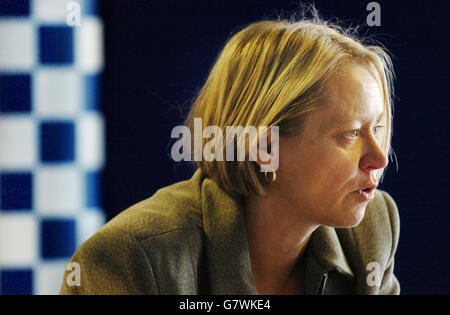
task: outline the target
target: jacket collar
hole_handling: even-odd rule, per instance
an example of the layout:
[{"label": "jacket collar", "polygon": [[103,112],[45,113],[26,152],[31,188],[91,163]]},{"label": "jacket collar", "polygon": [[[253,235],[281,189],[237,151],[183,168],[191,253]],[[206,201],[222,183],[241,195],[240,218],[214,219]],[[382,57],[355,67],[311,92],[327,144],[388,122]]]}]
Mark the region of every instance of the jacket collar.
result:
[{"label": "jacket collar", "polygon": [[312,235],[308,245],[311,254],[322,267],[327,272],[335,270],[348,276],[349,277],[355,277],[349,265],[337,234],[335,228],[324,226],[320,226]]},{"label": "jacket collar", "polygon": [[205,246],[210,289],[211,294],[216,295],[232,294],[241,295],[249,294],[256,295],[257,293],[251,269],[246,230],[241,200],[236,196],[231,195],[219,188],[217,184],[208,178],[204,178],[201,187],[201,201],[203,220],[203,227],[205,235]]},{"label": "jacket collar", "polygon": [[[192,179],[199,181],[201,194],[201,202],[203,226],[205,235],[205,246],[211,294],[246,294],[257,295],[251,268],[247,239],[244,211],[242,207],[242,200],[240,196],[228,193],[222,189],[212,180],[204,177],[197,171]],[[331,227],[322,226],[312,233],[307,249],[307,276],[306,290],[316,294],[320,281],[319,276],[325,272],[335,270],[350,277],[354,276],[345,256],[335,229]]]}]

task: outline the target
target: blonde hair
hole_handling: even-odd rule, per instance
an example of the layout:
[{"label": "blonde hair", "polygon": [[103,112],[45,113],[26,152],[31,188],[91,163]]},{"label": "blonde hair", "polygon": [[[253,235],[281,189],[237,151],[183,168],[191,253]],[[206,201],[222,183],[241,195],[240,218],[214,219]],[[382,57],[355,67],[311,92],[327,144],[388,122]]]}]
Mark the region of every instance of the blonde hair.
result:
[{"label": "blonde hair", "polygon": [[[185,122],[188,127],[193,131],[193,118],[202,117],[203,126],[217,126],[224,130],[226,126],[279,126],[279,137],[293,136],[301,132],[302,118],[308,113],[324,103],[325,98],[324,87],[325,83],[339,72],[346,64],[361,63],[374,67],[378,73],[382,87],[385,106],[385,135],[381,145],[386,154],[390,154],[393,83],[393,71],[391,59],[386,50],[382,46],[365,44],[356,35],[356,29],[347,29],[319,18],[316,11],[313,18],[296,21],[282,20],[269,20],[257,22],[249,25],[230,38],[222,50],[204,85],[199,92]],[[198,166],[206,176],[212,179],[229,191],[244,195],[252,193],[264,196],[266,182],[256,162],[248,161],[248,155],[245,161],[196,161]],[[202,148],[208,140],[203,138]],[[378,179],[382,176],[382,172],[378,172]],[[235,143],[228,143],[224,145],[235,145]]]}]

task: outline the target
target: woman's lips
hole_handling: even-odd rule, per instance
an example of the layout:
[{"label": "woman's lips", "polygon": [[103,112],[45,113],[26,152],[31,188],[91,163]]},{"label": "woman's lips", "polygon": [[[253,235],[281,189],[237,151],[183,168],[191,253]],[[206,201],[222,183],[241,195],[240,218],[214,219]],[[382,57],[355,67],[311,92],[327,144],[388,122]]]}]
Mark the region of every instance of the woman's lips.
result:
[{"label": "woman's lips", "polygon": [[375,187],[370,187],[372,188],[367,188],[363,190],[359,190],[355,192],[360,196],[363,201],[370,201],[374,199],[374,195]]}]

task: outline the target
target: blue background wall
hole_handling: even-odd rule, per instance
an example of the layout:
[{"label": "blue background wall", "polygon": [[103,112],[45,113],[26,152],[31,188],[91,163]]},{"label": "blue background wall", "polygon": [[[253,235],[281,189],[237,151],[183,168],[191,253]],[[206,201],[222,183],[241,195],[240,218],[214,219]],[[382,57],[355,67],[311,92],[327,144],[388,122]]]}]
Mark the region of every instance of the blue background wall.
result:
[{"label": "blue background wall", "polygon": [[[265,17],[274,17],[282,11],[288,16],[296,11],[298,1],[265,0],[189,1],[183,0],[143,1],[115,0],[103,4],[106,40],[106,62],[104,86],[104,110],[106,117],[107,157],[104,181],[105,208],[109,219],[134,203],[150,196],[159,188],[190,176],[193,168],[175,163],[170,159],[170,130],[182,122],[191,100],[204,81],[216,57],[226,40],[242,26]],[[402,284],[402,294],[450,294],[449,250],[448,145],[449,134],[448,87],[449,77],[448,46],[448,23],[449,1],[378,1],[381,7],[381,26],[362,29],[374,35],[393,53],[395,69],[397,73],[393,144],[398,163],[392,160],[380,188],[389,192],[397,202],[401,218],[401,236],[396,258],[396,274]],[[364,24],[367,16],[366,6],[370,1],[314,1],[325,18],[338,17],[346,23]]]}]

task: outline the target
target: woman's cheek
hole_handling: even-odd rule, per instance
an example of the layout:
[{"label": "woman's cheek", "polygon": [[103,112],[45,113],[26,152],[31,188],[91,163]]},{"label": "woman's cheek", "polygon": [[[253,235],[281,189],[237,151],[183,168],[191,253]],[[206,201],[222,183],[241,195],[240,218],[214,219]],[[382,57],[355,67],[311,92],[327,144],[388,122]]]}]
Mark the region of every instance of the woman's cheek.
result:
[{"label": "woman's cheek", "polygon": [[358,164],[354,158],[353,154],[345,153],[338,151],[336,151],[329,155],[330,158],[327,160],[322,160],[320,163],[324,164],[321,168],[326,178],[322,180],[330,185],[334,185],[334,188],[338,189],[344,185],[356,176],[357,176]]}]

